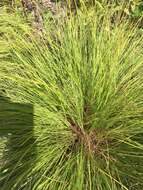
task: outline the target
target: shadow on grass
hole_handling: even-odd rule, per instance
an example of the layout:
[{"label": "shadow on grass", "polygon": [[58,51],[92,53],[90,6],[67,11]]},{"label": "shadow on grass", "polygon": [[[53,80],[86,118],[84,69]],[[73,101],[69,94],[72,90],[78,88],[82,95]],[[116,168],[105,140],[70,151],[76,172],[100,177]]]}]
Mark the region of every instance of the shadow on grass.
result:
[{"label": "shadow on grass", "polygon": [[36,159],[36,144],[33,129],[33,106],[29,104],[23,104],[11,102],[8,98],[1,96],[0,97],[0,139],[4,138],[6,141],[5,147],[2,156],[2,158],[0,166],[0,186],[3,190],[7,189],[7,190],[12,188],[10,187],[16,187],[13,189],[25,189],[24,187],[22,188],[18,188],[23,184],[27,183],[27,179],[29,179],[29,186],[30,184],[30,174],[32,173],[32,169]]}]

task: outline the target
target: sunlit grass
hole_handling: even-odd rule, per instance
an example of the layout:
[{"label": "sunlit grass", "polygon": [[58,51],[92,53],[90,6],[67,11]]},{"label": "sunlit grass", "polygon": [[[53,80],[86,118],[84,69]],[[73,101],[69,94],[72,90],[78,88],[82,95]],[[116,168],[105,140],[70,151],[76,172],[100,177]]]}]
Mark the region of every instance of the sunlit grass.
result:
[{"label": "sunlit grass", "polygon": [[[33,117],[33,126],[29,126],[31,131],[26,132],[28,125],[23,127],[17,131],[17,125],[11,129],[10,125],[0,126],[0,134],[4,136],[9,132],[11,133],[9,145],[3,157],[5,163],[1,169],[1,179],[0,183],[3,190],[71,190],[120,190],[134,189],[141,190],[143,186],[143,74],[143,51],[141,47],[142,37],[138,33],[136,26],[132,26],[128,21],[122,18],[122,22],[117,16],[116,22],[111,23],[111,12],[101,7],[97,9],[78,11],[77,15],[67,19],[59,25],[57,20],[53,25],[46,23],[45,33],[40,36],[18,16],[8,16],[0,17],[0,28],[1,36],[0,45],[1,49],[0,53],[0,89],[4,89],[3,96],[8,96],[12,102],[16,102],[22,104],[31,104],[34,109],[33,115],[27,111],[29,117]],[[6,109],[5,114],[11,114],[10,110]],[[0,118],[3,118],[2,112],[0,112]]]}]

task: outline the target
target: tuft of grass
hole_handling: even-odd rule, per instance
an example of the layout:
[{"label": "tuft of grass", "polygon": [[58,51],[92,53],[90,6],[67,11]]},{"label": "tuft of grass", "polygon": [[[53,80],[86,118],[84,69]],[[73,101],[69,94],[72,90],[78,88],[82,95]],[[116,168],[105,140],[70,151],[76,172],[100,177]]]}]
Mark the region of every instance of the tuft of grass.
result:
[{"label": "tuft of grass", "polygon": [[[3,96],[9,97],[10,105],[5,102],[5,106],[0,108],[0,121],[4,120],[4,125],[0,124],[0,136],[7,137],[7,142],[4,149],[3,156],[3,162],[0,173],[0,185],[3,190],[86,190],[141,190],[143,187],[143,74],[143,60],[142,37],[138,32],[136,26],[132,26],[125,18],[117,17],[116,22],[112,23],[112,11],[103,7],[97,7],[87,10],[84,6],[83,9],[77,11],[77,15],[72,16],[59,24],[57,22],[47,25],[52,21],[47,19],[46,32],[42,36],[38,37],[32,29],[23,21],[21,17],[13,15],[9,16],[3,15],[0,19],[0,45],[1,49],[0,54],[0,88]],[[16,108],[12,103],[20,105],[20,118]],[[30,112],[27,106],[29,104],[32,108]]]}]

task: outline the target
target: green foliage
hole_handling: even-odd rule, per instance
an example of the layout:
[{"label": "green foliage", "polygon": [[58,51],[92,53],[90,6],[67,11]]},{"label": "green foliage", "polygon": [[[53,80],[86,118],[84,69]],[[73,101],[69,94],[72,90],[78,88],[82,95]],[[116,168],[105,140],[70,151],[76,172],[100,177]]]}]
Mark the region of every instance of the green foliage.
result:
[{"label": "green foliage", "polygon": [[129,0],[125,1],[123,0],[119,0],[117,1],[112,1],[113,5],[114,3],[117,11],[118,10],[122,11],[128,15],[129,16],[133,18],[138,18],[143,16],[143,2],[140,0]]},{"label": "green foliage", "polygon": [[[141,190],[143,187],[143,116],[143,61],[142,36],[138,34],[138,30],[136,26],[132,26],[126,19],[121,20],[117,18],[116,22],[112,25],[112,11],[99,5],[88,12],[86,8],[82,11],[78,11],[76,16],[68,18],[62,22],[55,21],[52,25],[51,20],[47,20],[45,32],[42,36],[38,36],[33,29],[29,27],[19,15],[8,15],[3,13],[0,16],[0,63],[0,90],[4,89],[3,95],[9,97],[12,102],[16,102],[22,104],[29,104],[34,107],[33,122],[33,126],[26,124],[17,130],[20,126],[15,124],[11,126],[13,120],[8,116],[12,113],[8,108],[0,112],[1,120],[6,113],[10,125],[0,126],[0,135],[6,136],[7,132],[12,134],[7,139],[7,145],[4,150],[3,157],[3,162],[0,173],[0,187],[4,190],[98,190]],[[32,115],[28,111],[26,118]],[[30,131],[25,131],[29,127]]]},{"label": "green foliage", "polygon": [[143,15],[143,2],[140,2],[140,3],[136,5],[133,11],[132,15],[135,17],[142,17]]}]

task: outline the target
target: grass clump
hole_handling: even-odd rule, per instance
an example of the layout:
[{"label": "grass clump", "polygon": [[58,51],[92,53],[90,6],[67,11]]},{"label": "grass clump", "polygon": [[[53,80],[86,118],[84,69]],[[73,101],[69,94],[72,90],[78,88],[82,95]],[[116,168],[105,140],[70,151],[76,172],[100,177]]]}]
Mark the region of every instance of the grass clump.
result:
[{"label": "grass clump", "polygon": [[[12,19],[5,19],[0,26],[2,49],[0,59],[1,59],[0,76],[0,88],[5,96],[9,97],[11,102],[21,104],[25,115],[22,117],[28,120],[23,126],[18,123],[13,123],[13,114],[17,112],[6,107],[0,113],[1,120],[7,113],[8,124],[0,125],[0,134],[7,137],[7,144],[3,153],[3,160],[4,164],[1,166],[0,179],[0,184],[3,190],[65,190],[119,190],[136,189],[141,190],[143,186],[143,83],[143,61],[142,38],[138,33],[136,27],[131,25],[124,19],[117,18],[116,22],[112,24],[112,16],[110,11],[105,9],[93,9],[89,11],[78,11],[76,16],[69,18],[58,26],[53,31],[53,25],[47,25],[45,34],[39,38],[33,33],[32,29],[23,22],[18,22],[12,23]],[[34,108],[30,113],[25,105],[30,105]],[[28,122],[31,117],[33,122]]]}]

